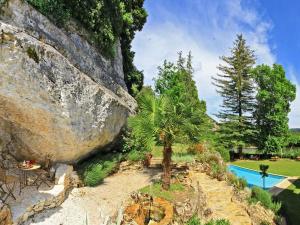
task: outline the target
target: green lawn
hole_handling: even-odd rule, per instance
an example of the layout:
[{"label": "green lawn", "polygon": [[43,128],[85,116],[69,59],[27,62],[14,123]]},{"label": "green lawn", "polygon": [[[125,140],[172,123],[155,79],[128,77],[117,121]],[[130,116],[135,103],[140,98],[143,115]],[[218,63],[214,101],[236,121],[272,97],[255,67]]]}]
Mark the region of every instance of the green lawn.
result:
[{"label": "green lawn", "polygon": [[239,160],[232,162],[232,164],[256,170],[259,170],[259,165],[261,164],[265,164],[269,165],[268,173],[272,173],[287,176],[300,176],[300,161],[298,161],[287,159],[281,159],[277,161],[261,160],[257,161],[251,160]]},{"label": "green lawn", "polygon": [[[283,210],[286,217],[289,225],[299,225],[300,217],[300,179],[299,179],[291,185],[286,189],[281,192],[277,197],[282,202],[283,206]],[[300,176],[300,162],[298,161],[286,159],[282,159],[274,162],[267,160],[256,161],[244,160],[239,160],[232,163],[232,164],[252,169],[259,170],[259,164],[268,164],[270,167],[268,172],[288,176]]]},{"label": "green lawn", "polygon": [[298,180],[291,185],[290,185],[288,189],[283,190],[278,196],[278,200],[282,202],[284,210],[284,213],[288,221],[288,225],[299,225],[300,217],[300,180]]}]

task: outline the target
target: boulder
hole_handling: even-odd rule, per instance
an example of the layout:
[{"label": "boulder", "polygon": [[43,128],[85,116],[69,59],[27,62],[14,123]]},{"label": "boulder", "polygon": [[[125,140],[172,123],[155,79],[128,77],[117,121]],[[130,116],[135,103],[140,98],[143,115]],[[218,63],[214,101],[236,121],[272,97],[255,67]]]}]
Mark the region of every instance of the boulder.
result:
[{"label": "boulder", "polygon": [[5,150],[19,159],[31,159],[42,160],[50,154],[55,162],[68,162],[72,163],[88,156],[94,152],[105,148],[116,140],[122,127],[126,124],[127,117],[133,113],[136,107],[136,102],[128,93],[125,85],[122,67],[122,58],[120,46],[116,45],[116,57],[110,60],[104,58],[96,47],[89,43],[85,38],[86,34],[84,30],[76,27],[72,22],[67,29],[60,29],[24,1],[18,0],[11,0],[6,4],[2,6],[0,16],[0,30],[1,34],[0,51],[0,136]]}]

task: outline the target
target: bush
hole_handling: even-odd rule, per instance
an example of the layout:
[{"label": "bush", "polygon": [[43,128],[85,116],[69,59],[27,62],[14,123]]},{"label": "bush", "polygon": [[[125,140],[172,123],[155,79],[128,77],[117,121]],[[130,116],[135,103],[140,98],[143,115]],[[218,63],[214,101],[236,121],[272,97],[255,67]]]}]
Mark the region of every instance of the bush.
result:
[{"label": "bush", "polygon": [[225,162],[229,162],[230,160],[230,154],[228,150],[224,147],[223,146],[219,146],[215,149],[218,153],[219,151],[219,153]]},{"label": "bush", "polygon": [[201,225],[201,223],[200,219],[196,216],[195,215],[191,217],[186,224],[187,225]]},{"label": "bush", "polygon": [[145,160],[146,156],[146,153],[144,152],[134,150],[130,152],[129,152],[127,156],[126,157],[127,160],[135,162],[140,161],[141,161]]},{"label": "bush", "polygon": [[230,222],[227,220],[223,219],[220,219],[216,220],[211,220],[204,225],[230,225]]},{"label": "bush", "polygon": [[[208,222],[204,224],[206,225],[230,225],[230,222],[227,220],[223,219],[219,219],[217,220],[211,220]],[[201,225],[201,223],[200,219],[196,216],[192,216],[188,221],[186,224],[187,225]]]},{"label": "bush", "polygon": [[67,9],[66,4],[61,0],[26,0],[43,14],[46,16],[50,17],[51,21],[52,20],[60,27],[64,26],[66,22],[70,19],[71,15],[71,14],[69,9]]},{"label": "bush", "polygon": [[232,185],[239,190],[241,190],[245,189],[246,186],[247,188],[247,181],[245,179],[236,177],[233,173],[229,172],[227,174],[227,179],[228,183]]},{"label": "bush", "polygon": [[79,164],[77,169],[78,169],[79,174],[85,185],[90,186],[96,186],[102,183],[103,179],[109,175],[114,172],[122,158],[122,154],[109,154],[103,155],[103,152],[102,154],[89,159]]},{"label": "bush", "polygon": [[198,159],[201,163],[205,164],[205,163],[209,165],[209,170],[206,171],[208,174],[214,178],[218,178],[216,179],[221,180],[225,177],[226,169],[227,171],[226,166],[223,161],[219,153],[217,152],[211,151],[213,152],[208,151],[204,151],[202,154],[198,154],[197,157],[197,161]]},{"label": "bush", "polygon": [[206,144],[200,143],[196,143],[198,144],[191,145],[187,150],[188,153],[196,155],[196,154],[200,154],[205,153],[203,152],[207,150],[207,149],[205,145]]},{"label": "bush", "polygon": [[270,193],[269,192],[262,189],[258,187],[253,187],[251,193],[250,203],[253,203],[260,202],[265,208],[270,209],[275,213],[276,213],[280,210],[281,206],[281,203],[279,202],[274,202]]},{"label": "bush", "polygon": [[123,142],[122,151],[123,153],[127,153],[127,160],[132,161],[142,161],[145,159],[146,155],[149,152],[146,148],[145,150],[145,146],[143,143],[143,137],[139,137],[130,132],[127,131],[123,137]]}]

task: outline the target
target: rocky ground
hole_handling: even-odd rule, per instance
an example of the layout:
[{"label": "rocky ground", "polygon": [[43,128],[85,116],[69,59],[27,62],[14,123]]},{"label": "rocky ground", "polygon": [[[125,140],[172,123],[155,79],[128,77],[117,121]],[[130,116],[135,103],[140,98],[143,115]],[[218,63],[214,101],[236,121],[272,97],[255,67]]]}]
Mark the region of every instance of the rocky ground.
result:
[{"label": "rocky ground", "polygon": [[45,211],[42,213],[38,214],[25,223],[25,225],[85,225],[87,219],[89,225],[102,225],[106,215],[113,216],[117,213],[123,203],[128,197],[130,193],[150,184],[155,174],[159,174],[159,172],[155,170],[151,171],[139,171],[123,172],[109,177],[104,180],[104,183],[96,187],[86,187],[73,189],[66,200],[60,207]]},{"label": "rocky ground", "polygon": [[[122,209],[122,204],[127,200],[131,193],[149,184],[160,175],[160,170],[154,169],[146,169],[144,170],[138,170],[124,171],[105,179],[103,184],[96,187],[86,187],[73,189],[64,203],[58,208],[48,210],[36,215],[24,224],[27,225],[79,225],[84,224],[95,225],[106,224],[107,217],[117,217],[118,212]],[[196,172],[191,172],[190,177],[193,185],[196,190],[199,182],[206,200],[205,208],[210,210],[209,216],[203,220],[224,218],[229,220],[232,225],[259,225],[264,218],[272,223],[272,213],[264,209],[260,206],[249,206],[245,201],[241,202],[236,196],[233,188],[224,181],[220,181],[210,178],[207,174]]]}]

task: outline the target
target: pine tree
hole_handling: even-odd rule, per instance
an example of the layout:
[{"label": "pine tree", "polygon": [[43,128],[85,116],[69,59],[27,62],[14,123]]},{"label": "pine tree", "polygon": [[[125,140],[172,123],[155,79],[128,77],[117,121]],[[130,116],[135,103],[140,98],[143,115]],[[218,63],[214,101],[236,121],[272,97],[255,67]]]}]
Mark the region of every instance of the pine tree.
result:
[{"label": "pine tree", "polygon": [[255,63],[254,51],[250,49],[242,35],[237,35],[237,38],[234,43],[230,56],[222,56],[221,59],[225,64],[218,65],[218,69],[221,73],[217,74],[217,76],[212,79],[214,80],[213,84],[217,87],[217,91],[223,99],[222,108],[217,115],[221,123],[221,127],[220,131],[223,142],[229,147],[238,147],[239,152],[241,155],[243,146],[250,141],[253,132],[252,125],[253,123],[252,114],[254,106],[254,82],[250,74],[251,69]]}]

